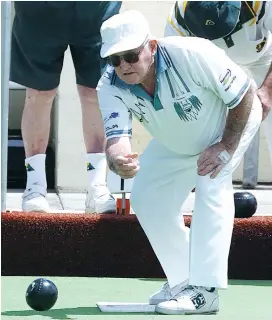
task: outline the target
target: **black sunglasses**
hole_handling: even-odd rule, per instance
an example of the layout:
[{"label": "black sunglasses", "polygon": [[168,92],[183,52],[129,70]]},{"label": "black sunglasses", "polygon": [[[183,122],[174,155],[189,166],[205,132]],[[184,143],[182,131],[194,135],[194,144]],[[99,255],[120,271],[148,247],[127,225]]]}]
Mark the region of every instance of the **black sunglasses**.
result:
[{"label": "black sunglasses", "polygon": [[122,55],[112,55],[107,58],[107,63],[114,67],[119,67],[121,63],[122,59],[123,60],[128,63],[131,64],[137,63],[139,61],[139,57],[144,48],[148,41],[149,40],[145,40],[145,41],[140,48],[136,51],[129,51],[126,53]]}]

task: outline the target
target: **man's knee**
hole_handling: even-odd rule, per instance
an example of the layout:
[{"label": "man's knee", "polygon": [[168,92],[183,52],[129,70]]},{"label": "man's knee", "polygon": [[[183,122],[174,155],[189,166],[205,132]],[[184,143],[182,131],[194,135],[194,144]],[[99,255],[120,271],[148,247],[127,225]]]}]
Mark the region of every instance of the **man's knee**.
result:
[{"label": "man's knee", "polygon": [[30,88],[27,88],[26,91],[26,104],[29,105],[34,104],[38,107],[39,106],[48,105],[52,105],[52,104],[57,92],[57,88],[50,90],[46,91],[42,91]]},{"label": "man's knee", "polygon": [[219,202],[222,201],[226,194],[225,192],[232,192],[232,176],[230,172],[230,174],[226,173],[226,175],[220,175],[213,179],[210,178],[210,175],[203,176],[199,176],[197,177],[196,188],[196,196],[202,198],[209,199],[213,199],[212,201],[214,205]]},{"label": "man's knee", "polygon": [[86,86],[77,85],[79,95],[81,100],[89,103],[98,105],[98,101],[96,89],[92,88],[84,87]]}]

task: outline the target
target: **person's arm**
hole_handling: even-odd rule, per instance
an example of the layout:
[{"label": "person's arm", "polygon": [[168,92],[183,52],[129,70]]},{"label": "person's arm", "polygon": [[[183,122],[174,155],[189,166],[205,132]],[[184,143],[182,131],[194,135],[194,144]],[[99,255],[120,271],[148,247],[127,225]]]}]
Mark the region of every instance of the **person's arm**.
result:
[{"label": "person's arm", "polygon": [[223,136],[221,141],[207,148],[201,155],[198,161],[198,174],[203,176],[211,173],[211,178],[215,178],[227,163],[229,162],[237,148],[240,142],[242,135],[244,132],[252,107],[254,99],[256,90],[251,86],[248,90],[239,104],[234,108],[230,110],[227,117],[226,124],[224,129]]},{"label": "person's arm", "polygon": [[270,111],[271,113],[272,105],[272,64],[271,62],[270,68],[266,77],[261,87],[257,90],[257,94],[262,104],[263,110],[263,121],[267,116]]},{"label": "person's arm", "polygon": [[123,178],[131,178],[135,176],[139,168],[138,161],[138,155],[131,152],[132,121],[132,116],[126,105],[122,96],[122,91],[116,87],[110,84],[110,79],[106,73],[101,79],[97,87],[99,105],[104,121],[107,144],[106,142],[106,155],[109,168],[111,170]]},{"label": "person's arm", "polygon": [[[272,108],[272,64],[271,62],[270,68],[264,81],[261,87],[257,90],[257,94],[259,98],[261,101],[263,109],[263,120],[265,119]],[[265,6],[265,16],[264,14],[263,20],[264,28],[268,30],[272,33],[272,2],[268,1],[266,1]]]},{"label": "person's arm", "polygon": [[251,86],[239,104],[234,108],[229,111],[227,118],[226,125],[224,130],[223,137],[221,142],[225,147],[227,152],[232,156],[237,148],[245,128],[252,108],[255,93],[255,89]]},{"label": "person's arm", "polygon": [[108,140],[107,139],[106,148],[106,152],[109,169],[116,173],[116,168],[115,166],[117,157],[120,156],[126,156],[126,155],[131,153],[131,143],[130,138],[126,137],[123,137],[119,138],[112,138]]},{"label": "person's arm", "polygon": [[213,91],[224,103],[228,111],[226,123],[221,141],[207,148],[200,156],[198,162],[198,175],[204,175],[211,174],[211,178],[215,178],[222,169],[230,160],[237,148],[245,129],[255,99],[258,99],[256,95],[256,90],[245,72],[226,55],[224,51],[218,48],[209,41],[201,40],[202,44],[201,48],[195,52],[195,72],[194,77],[196,82],[207,89]]},{"label": "person's arm", "polygon": [[106,150],[107,159],[108,165],[110,170],[114,172],[118,175],[125,179],[129,179],[134,177],[137,173],[139,169],[138,154],[131,152],[131,143],[130,138],[126,137],[122,137],[120,138],[112,138],[107,141]]}]

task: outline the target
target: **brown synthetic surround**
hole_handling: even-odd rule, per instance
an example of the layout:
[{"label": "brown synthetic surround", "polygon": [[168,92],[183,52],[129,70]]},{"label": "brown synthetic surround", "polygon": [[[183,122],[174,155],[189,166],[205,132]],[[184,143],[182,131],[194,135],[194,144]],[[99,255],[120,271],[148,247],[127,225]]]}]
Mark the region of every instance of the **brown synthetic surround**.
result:
[{"label": "brown synthetic surround", "polygon": [[[71,214],[42,214],[15,212],[2,213],[2,275],[61,276],[125,277],[148,278],[165,277],[161,267],[144,233],[135,216]],[[272,217],[252,217],[248,219],[235,219],[234,229],[229,261],[229,279],[272,279]],[[186,225],[190,226],[191,216],[185,216]]]}]

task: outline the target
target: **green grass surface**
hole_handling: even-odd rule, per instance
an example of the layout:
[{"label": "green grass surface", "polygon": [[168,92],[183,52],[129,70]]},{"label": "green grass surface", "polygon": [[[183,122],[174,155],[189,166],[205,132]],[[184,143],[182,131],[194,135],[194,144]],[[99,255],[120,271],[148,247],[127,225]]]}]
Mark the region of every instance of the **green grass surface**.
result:
[{"label": "green grass surface", "polygon": [[45,312],[38,312],[30,309],[25,301],[25,292],[28,286],[36,277],[1,277],[1,284],[2,288],[1,319],[5,320],[42,319],[61,319],[118,320],[133,319],[150,320],[159,317],[167,319],[186,317],[190,320],[194,320],[198,319],[205,320],[272,320],[272,281],[230,281],[229,289],[220,291],[220,312],[216,315],[169,316],[153,314],[131,314],[127,313],[117,314],[101,313],[96,306],[97,301],[147,302],[150,294],[157,290],[164,282],[163,280],[139,279],[86,278],[60,277],[48,277],[57,285],[59,292],[59,298],[53,309]]}]

